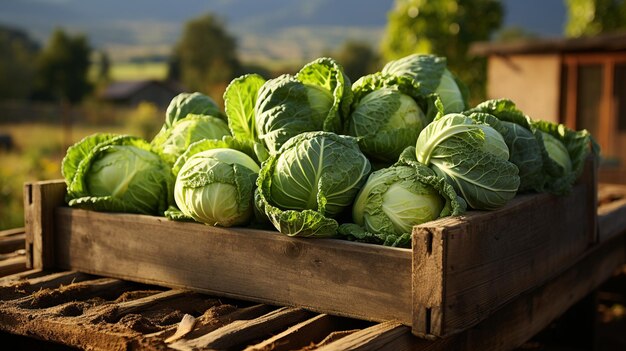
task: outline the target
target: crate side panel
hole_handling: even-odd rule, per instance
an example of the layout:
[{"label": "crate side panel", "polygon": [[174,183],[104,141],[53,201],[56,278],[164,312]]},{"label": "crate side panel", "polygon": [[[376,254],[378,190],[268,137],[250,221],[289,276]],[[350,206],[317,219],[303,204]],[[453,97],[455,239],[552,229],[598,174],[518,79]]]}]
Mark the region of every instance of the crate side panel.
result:
[{"label": "crate side panel", "polygon": [[579,183],[568,196],[561,197],[544,194],[520,196],[504,209],[491,212],[474,212],[455,220],[464,222],[464,235],[455,235],[453,231],[444,239],[446,247],[445,283],[446,289],[442,308],[445,316],[443,335],[463,330],[483,320],[507,302],[524,292],[544,282],[573,264],[596,240],[595,231],[596,227],[595,202],[589,200],[593,189]]},{"label": "crate side panel", "polygon": [[396,319],[408,325],[411,320],[411,250],[399,249],[327,239],[296,239],[268,231],[217,228],[194,223],[173,222],[161,217],[121,214],[110,214],[64,208],[56,210],[58,220],[56,249],[59,264],[64,268],[159,285],[191,288],[222,295],[281,305],[294,305],[322,312],[377,321]]}]

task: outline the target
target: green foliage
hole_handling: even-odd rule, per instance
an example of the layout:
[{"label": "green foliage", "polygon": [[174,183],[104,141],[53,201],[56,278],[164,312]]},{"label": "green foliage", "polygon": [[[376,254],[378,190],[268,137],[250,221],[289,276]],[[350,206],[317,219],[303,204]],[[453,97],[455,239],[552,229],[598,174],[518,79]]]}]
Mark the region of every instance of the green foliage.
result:
[{"label": "green foliage", "polygon": [[597,34],[626,28],[626,1],[622,0],[566,0],[567,14],[567,22],[565,28],[565,35],[571,37],[577,37]]},{"label": "green foliage", "polygon": [[176,46],[171,63],[169,77],[178,79],[185,85],[188,90],[203,92],[207,94],[211,91],[211,87],[220,84],[226,84],[233,78],[237,76],[240,70],[240,64],[237,58],[235,40],[225,29],[221,20],[211,14],[205,14],[186,23],[182,36]]},{"label": "green foliage", "polygon": [[394,9],[390,13],[385,35],[382,45],[383,55],[386,60],[392,60],[415,53],[431,53],[447,58],[449,69],[460,77],[462,81],[466,83],[473,95],[471,100],[482,101],[485,95],[486,69],[486,63],[484,58],[468,57],[467,52],[472,42],[488,40],[491,34],[500,27],[503,15],[503,9],[499,0],[446,0],[434,1],[412,0],[396,0]]},{"label": "green foliage", "polygon": [[36,94],[38,98],[61,101],[78,102],[90,91],[91,87],[88,81],[88,73],[90,65],[90,56],[91,50],[84,35],[71,36],[61,29],[56,29],[51,36],[48,43],[37,59],[37,77]]},{"label": "green foliage", "polygon": [[36,68],[34,61],[39,49],[38,45],[23,31],[3,26],[0,25],[0,66],[0,99],[23,99],[29,97],[32,91]]}]

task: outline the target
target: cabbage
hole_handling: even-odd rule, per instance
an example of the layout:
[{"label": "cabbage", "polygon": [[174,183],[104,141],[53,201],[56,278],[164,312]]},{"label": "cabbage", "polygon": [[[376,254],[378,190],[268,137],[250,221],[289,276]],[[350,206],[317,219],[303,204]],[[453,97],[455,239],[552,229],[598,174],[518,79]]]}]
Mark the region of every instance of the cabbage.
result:
[{"label": "cabbage", "polygon": [[383,75],[403,77],[411,80],[413,85],[420,90],[420,94],[425,96],[432,93],[438,94],[443,104],[444,113],[452,113],[464,111],[467,107],[467,88],[446,68],[447,62],[446,58],[433,55],[419,54],[413,54],[387,63],[381,71]]},{"label": "cabbage", "polygon": [[255,196],[255,203],[260,212],[266,215],[278,231],[289,236],[328,237],[336,235],[338,224],[335,218],[351,206],[357,193],[365,181],[371,170],[371,164],[358,147],[356,139],[328,132],[306,132],[292,138],[282,146],[278,153],[269,157],[263,164],[257,182],[257,190]]},{"label": "cabbage", "polygon": [[100,211],[125,212],[160,215],[166,210],[171,197],[173,181],[169,167],[158,155],[152,152],[147,141],[136,137],[110,134],[94,134],[85,138],[69,148],[62,162],[62,172],[67,185],[67,201],[70,206],[75,207]]},{"label": "cabbage", "polygon": [[214,226],[220,226],[227,227],[247,224],[250,220],[253,213],[253,195],[256,178],[260,168],[253,159],[240,151],[224,148],[217,148],[196,153],[188,158],[178,173],[174,189],[174,198],[177,206],[183,214],[199,222]]},{"label": "cabbage", "polygon": [[420,132],[428,122],[425,114],[415,100],[410,96],[390,87],[385,87],[368,93],[357,102],[349,118],[347,130],[348,135],[359,137],[359,145],[364,153],[372,160],[391,164],[398,160],[399,155],[406,147],[414,145]]},{"label": "cabbage", "polygon": [[453,187],[442,178],[436,175],[434,171],[418,162],[415,156],[415,147],[411,146],[406,148],[400,156],[398,162],[390,167],[381,169],[372,173],[358,194],[353,205],[352,214],[353,223],[343,223],[338,230],[339,234],[347,239],[393,246],[410,247],[411,233],[414,226],[446,216],[462,214],[466,208],[464,200],[457,195]]},{"label": "cabbage", "polygon": [[502,136],[490,126],[461,114],[447,114],[428,125],[419,136],[416,145],[416,157],[419,162],[430,167],[439,175],[448,180],[472,209],[492,210],[501,207],[516,195],[520,182],[517,166],[508,161],[508,153],[502,152],[506,147]]},{"label": "cabbage", "polygon": [[172,165],[183,152],[194,142],[205,139],[221,139],[222,137],[230,135],[230,131],[226,122],[219,118],[213,116],[207,115],[188,114],[185,118],[175,121],[171,127],[167,129],[162,129],[154,138],[151,143],[154,148],[168,164]]},{"label": "cabbage", "polygon": [[326,131],[340,133],[343,127],[343,119],[347,116],[352,98],[349,79],[345,75],[342,68],[333,60],[329,58],[321,58],[306,65],[294,76],[285,74],[267,81],[260,87],[254,110],[255,122],[258,138],[265,146],[270,154],[276,154],[282,145],[292,137],[304,132],[315,131]]},{"label": "cabbage", "polygon": [[165,123],[162,129],[167,129],[172,127],[176,121],[184,118],[189,114],[211,115],[223,118],[223,117],[215,101],[208,96],[199,92],[189,93],[184,92],[174,97],[170,102],[166,110],[166,114]]}]

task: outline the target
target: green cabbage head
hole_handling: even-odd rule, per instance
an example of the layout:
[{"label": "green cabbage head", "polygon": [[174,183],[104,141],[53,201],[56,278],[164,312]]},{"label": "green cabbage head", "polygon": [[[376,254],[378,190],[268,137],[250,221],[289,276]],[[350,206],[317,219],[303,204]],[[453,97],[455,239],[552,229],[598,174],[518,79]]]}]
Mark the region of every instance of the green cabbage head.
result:
[{"label": "green cabbage head", "polygon": [[348,134],[357,137],[362,151],[372,160],[389,163],[397,161],[400,154],[407,146],[414,146],[420,132],[428,122],[425,114],[413,98],[393,88],[382,88],[371,92],[364,96],[355,106],[348,121]]},{"label": "green cabbage head", "polygon": [[339,234],[347,239],[393,246],[410,247],[411,233],[414,226],[443,217],[453,215],[459,215],[465,211],[466,205],[462,198],[458,197],[453,187],[429,168],[416,161],[415,147],[411,146],[406,148],[400,156],[397,163],[390,167],[378,170],[370,174],[367,181],[356,197],[352,210],[352,218],[355,223],[343,223],[339,229]]},{"label": "green cabbage head", "polygon": [[258,95],[254,109],[255,123],[258,138],[265,146],[270,154],[276,154],[282,145],[292,137],[304,132],[317,131],[341,132],[343,125],[343,119],[347,116],[352,98],[351,84],[340,65],[330,58],[320,58],[306,65],[294,76],[286,74],[267,81],[258,89]]},{"label": "green cabbage head", "polygon": [[173,98],[168,106],[166,110],[166,117],[163,129],[171,128],[175,122],[186,117],[189,114],[209,115],[222,117],[222,114],[214,100],[210,97],[199,92],[187,93],[189,92],[183,92]]},{"label": "green cabbage head", "polygon": [[416,157],[419,162],[430,167],[439,175],[447,179],[472,209],[490,210],[500,208],[516,195],[520,182],[517,166],[508,161],[509,152],[502,136],[488,124],[479,122],[467,116],[460,114],[447,114],[432,122],[420,133],[416,145]]},{"label": "green cabbage head", "polygon": [[396,60],[390,61],[385,65],[381,71],[383,75],[405,77],[413,81],[414,86],[418,87],[422,95],[427,95],[435,92],[440,98],[443,103],[444,113],[452,113],[464,111],[467,107],[467,90],[464,84],[457,79],[447,68],[447,62],[446,58],[433,55],[423,54],[412,54]]},{"label": "green cabbage head", "polygon": [[110,134],[95,134],[85,138],[69,148],[62,162],[63,173],[67,186],[67,199],[70,206],[75,207],[100,211],[121,212],[160,215],[166,210],[170,199],[173,181],[169,167],[158,155],[152,152],[147,141],[136,137]]},{"label": "green cabbage head", "polygon": [[170,129],[162,129],[154,138],[151,143],[156,151],[159,153],[168,164],[173,165],[177,158],[193,143],[205,139],[222,139],[222,137],[230,135],[230,131],[227,123],[223,120],[214,116],[206,115],[188,114],[185,118],[175,121]]},{"label": "green cabbage head", "polygon": [[214,226],[228,227],[247,224],[253,214],[253,199],[254,185],[260,168],[253,159],[241,151],[225,148],[218,148],[199,152],[188,158],[178,173],[174,189],[174,198],[177,206],[183,214],[199,222]]},{"label": "green cabbage head", "polygon": [[272,223],[281,233],[293,236],[329,237],[335,235],[338,223],[334,218],[351,206],[357,193],[365,181],[371,170],[370,162],[360,150],[355,138],[328,132],[307,132],[292,138],[284,144],[276,155],[272,155],[263,163],[257,182],[257,191],[255,195],[255,201],[258,209],[267,216]]}]

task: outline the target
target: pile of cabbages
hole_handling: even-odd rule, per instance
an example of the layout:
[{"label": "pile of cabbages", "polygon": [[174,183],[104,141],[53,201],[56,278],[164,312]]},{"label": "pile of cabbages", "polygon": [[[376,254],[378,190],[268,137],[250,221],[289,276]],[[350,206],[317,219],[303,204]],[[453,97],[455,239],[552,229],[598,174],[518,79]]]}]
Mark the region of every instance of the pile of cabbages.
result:
[{"label": "pile of cabbages", "polygon": [[194,221],[213,226],[232,227],[274,228],[285,235],[304,237],[331,237],[401,247],[409,246],[413,226],[442,217],[459,215],[468,210],[496,210],[521,192],[547,192],[559,195],[567,194],[580,174],[588,154],[598,154],[598,146],[587,131],[574,131],[563,125],[531,119],[507,99],[489,100],[472,107],[467,104],[467,89],[448,69],[444,57],[415,54],[387,63],[381,71],[362,77],[352,84],[337,62],[330,58],[321,58],[304,65],[296,75],[284,74],[268,81],[256,73],[235,78],[224,91],[224,111],[209,97],[200,93],[182,93],[174,98],[167,109],[163,127],[151,141],[128,135],[93,134],[69,148],[62,164],[62,172],[67,184],[67,201],[70,206],[90,210],[163,215],[173,220]]}]

